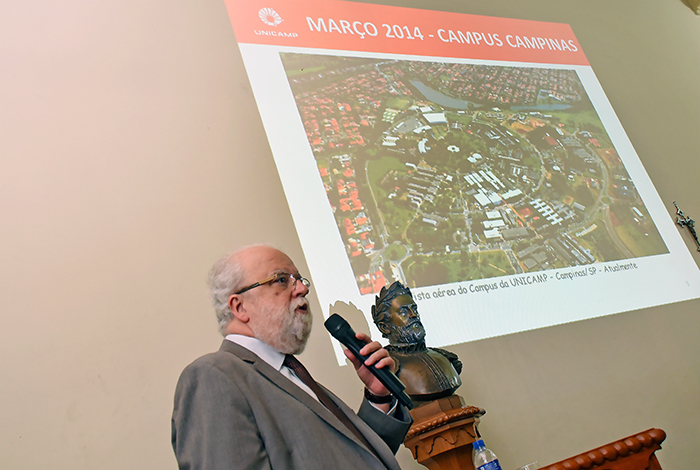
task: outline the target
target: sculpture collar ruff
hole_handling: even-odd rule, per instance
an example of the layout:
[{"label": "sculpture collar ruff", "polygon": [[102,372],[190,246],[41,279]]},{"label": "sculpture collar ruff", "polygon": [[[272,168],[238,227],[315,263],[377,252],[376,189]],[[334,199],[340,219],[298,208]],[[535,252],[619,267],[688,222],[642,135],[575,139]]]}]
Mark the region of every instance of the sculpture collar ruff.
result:
[{"label": "sculpture collar ruff", "polygon": [[428,351],[426,346],[425,341],[421,341],[416,343],[390,344],[384,348],[391,353],[393,352],[398,353],[409,354]]}]

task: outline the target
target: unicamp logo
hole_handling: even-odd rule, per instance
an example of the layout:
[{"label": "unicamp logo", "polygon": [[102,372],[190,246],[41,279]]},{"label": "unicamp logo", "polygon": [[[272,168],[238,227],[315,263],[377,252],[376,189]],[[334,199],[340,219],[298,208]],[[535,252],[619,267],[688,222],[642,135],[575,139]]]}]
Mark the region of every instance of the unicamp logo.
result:
[{"label": "unicamp logo", "polygon": [[[262,8],[258,13],[260,20],[267,25],[270,26],[276,27],[284,21],[278,13],[271,8]],[[288,32],[276,30],[254,30],[254,33],[259,36],[268,36],[290,38],[297,38],[299,35],[295,32]]]},{"label": "unicamp logo", "polygon": [[270,26],[277,26],[284,21],[283,20],[278,13],[274,10],[270,8],[264,8],[259,11],[259,17],[262,22]]}]

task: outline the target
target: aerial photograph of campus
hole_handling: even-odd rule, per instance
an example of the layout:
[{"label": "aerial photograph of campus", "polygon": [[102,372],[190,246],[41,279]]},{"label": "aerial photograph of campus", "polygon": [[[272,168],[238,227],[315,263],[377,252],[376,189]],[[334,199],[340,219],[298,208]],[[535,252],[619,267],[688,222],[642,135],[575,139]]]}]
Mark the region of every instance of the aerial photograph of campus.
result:
[{"label": "aerial photograph of campus", "polygon": [[281,57],[322,181],[361,294],[378,293],[382,286],[398,280],[413,288],[669,253],[574,69],[543,68],[281,53]]}]

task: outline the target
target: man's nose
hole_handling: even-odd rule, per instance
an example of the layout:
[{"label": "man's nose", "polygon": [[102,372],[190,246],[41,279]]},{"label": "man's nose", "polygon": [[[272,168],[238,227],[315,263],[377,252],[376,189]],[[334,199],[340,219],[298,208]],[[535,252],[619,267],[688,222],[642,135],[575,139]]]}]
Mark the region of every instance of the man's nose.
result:
[{"label": "man's nose", "polygon": [[293,296],[295,297],[299,296],[300,297],[305,297],[309,292],[309,287],[307,286],[302,282],[298,280],[295,280],[295,283],[293,287]]}]

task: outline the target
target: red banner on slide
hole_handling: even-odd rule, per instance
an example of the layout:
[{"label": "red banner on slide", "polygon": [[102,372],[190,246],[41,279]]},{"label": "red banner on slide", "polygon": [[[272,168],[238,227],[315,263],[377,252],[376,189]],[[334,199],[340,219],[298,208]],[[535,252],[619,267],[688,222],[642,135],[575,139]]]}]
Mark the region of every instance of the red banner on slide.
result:
[{"label": "red banner on slide", "polygon": [[323,0],[225,0],[237,40],[242,44],[257,44],[309,48],[412,55],[554,64],[589,65],[587,60],[569,25],[564,24],[491,17],[341,1]]}]

